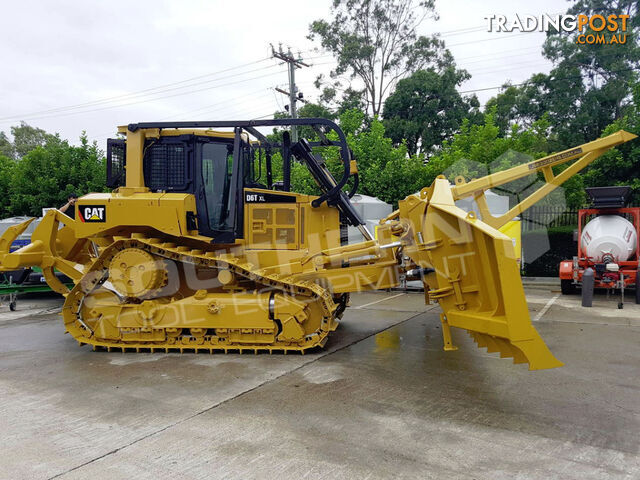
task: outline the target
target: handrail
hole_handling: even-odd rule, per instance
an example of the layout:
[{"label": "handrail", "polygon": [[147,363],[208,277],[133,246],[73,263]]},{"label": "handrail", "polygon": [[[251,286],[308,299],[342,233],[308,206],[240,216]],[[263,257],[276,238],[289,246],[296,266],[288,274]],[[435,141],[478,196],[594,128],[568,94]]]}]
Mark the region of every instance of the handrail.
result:
[{"label": "handrail", "polygon": [[341,151],[341,157],[344,169],[342,177],[332,189],[320,195],[321,196],[313,201],[313,206],[318,207],[325,201],[336,196],[348,182],[351,173],[350,168],[351,155],[347,143],[345,134],[337,124],[330,120],[322,118],[301,118],[297,119],[276,119],[256,120],[234,121],[192,121],[170,122],[148,122],[132,123],[127,126],[128,130],[133,133],[141,129],[160,129],[183,128],[234,128],[253,129],[264,126],[305,126],[324,125],[335,131],[338,136],[337,146],[339,146]]}]

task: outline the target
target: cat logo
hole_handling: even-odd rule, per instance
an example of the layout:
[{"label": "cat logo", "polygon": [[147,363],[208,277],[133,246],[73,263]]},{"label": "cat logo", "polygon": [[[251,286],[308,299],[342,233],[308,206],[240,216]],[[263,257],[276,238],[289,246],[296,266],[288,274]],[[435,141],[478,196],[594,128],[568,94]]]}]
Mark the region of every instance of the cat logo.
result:
[{"label": "cat logo", "polygon": [[102,223],[106,222],[106,205],[79,205],[78,209],[80,220],[84,223]]}]

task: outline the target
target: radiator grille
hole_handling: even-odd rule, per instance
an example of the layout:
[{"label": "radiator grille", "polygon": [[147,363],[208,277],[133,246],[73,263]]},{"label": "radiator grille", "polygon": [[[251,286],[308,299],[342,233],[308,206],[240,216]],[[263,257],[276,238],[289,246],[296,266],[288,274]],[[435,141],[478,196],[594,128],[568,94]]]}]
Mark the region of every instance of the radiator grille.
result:
[{"label": "radiator grille", "polygon": [[107,142],[107,174],[106,185],[110,188],[117,188],[125,184],[126,147],[125,141],[118,139],[109,139]]}]

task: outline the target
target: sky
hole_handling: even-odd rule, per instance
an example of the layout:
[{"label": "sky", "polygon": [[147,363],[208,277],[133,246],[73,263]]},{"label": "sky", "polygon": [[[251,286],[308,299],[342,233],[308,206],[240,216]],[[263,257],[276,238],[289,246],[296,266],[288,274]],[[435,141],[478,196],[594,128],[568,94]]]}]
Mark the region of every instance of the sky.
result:
[{"label": "sky", "polygon": [[[313,20],[329,17],[331,0],[246,0],[240,3],[216,0],[148,1],[23,0],[5,3],[0,23],[0,57],[4,68],[0,76],[0,131],[7,131],[22,120],[76,143],[83,130],[104,149],[107,138],[115,136],[116,126],[143,121],[195,120],[220,120],[264,118],[283,108],[288,98],[274,91],[274,87],[288,88],[286,67],[271,57],[270,44],[290,47],[312,66],[297,70],[297,83],[306,99],[314,100],[319,92],[313,85],[316,75],[330,71],[333,59],[307,39],[308,27]],[[475,91],[482,104],[500,91],[496,88],[508,81],[518,84],[537,72],[548,72],[552,64],[540,55],[545,33],[508,33],[488,32],[485,17],[495,14],[557,14],[565,12],[571,3],[545,0],[535,2],[516,0],[435,0],[439,21],[427,19],[420,27],[420,34],[440,33],[458,66],[469,71],[473,77],[459,88],[462,92]]]}]

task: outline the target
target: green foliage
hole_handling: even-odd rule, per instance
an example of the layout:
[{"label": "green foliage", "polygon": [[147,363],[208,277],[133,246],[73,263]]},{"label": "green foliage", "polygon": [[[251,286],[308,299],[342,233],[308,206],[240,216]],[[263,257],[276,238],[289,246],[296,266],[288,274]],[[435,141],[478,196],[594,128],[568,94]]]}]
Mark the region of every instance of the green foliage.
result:
[{"label": "green foliage", "polygon": [[323,118],[331,120],[336,120],[336,114],[334,113],[324,105],[308,102],[298,109],[298,118]]},{"label": "green foliage", "polygon": [[[333,54],[338,64],[330,74],[332,82],[324,92],[323,101],[333,101],[343,89],[343,83],[350,84],[349,79],[359,79],[363,83],[367,110],[376,116],[381,112],[383,99],[390,93],[397,80],[415,71],[434,65],[441,67],[451,62],[451,55],[443,49],[443,42],[436,37],[418,36],[417,29],[427,15],[436,18],[433,0],[333,0],[332,18],[316,20],[310,26],[309,40],[318,40],[323,49]],[[362,96],[358,90],[347,88],[344,92],[346,107],[359,106]],[[322,84],[324,79],[319,76],[317,84]]]},{"label": "green foliage", "polygon": [[[322,104],[308,102],[298,109],[297,114],[298,118],[324,118],[330,120],[335,120],[337,116],[335,113]],[[305,126],[299,128],[299,136],[303,138],[312,139],[317,139],[317,135],[311,127]],[[283,130],[278,128],[274,128],[273,133],[267,136],[271,142],[281,142]],[[291,117],[288,111],[280,111],[274,113],[274,119],[287,119]]]},{"label": "green foliage", "polygon": [[470,78],[469,73],[451,66],[440,72],[433,69],[417,71],[409,77],[399,81],[395,90],[384,103],[384,123],[389,135],[396,144],[400,144],[404,139],[410,154],[430,151],[439,146],[457,132],[465,118],[472,117],[471,122],[478,114],[479,103],[476,97],[464,98],[458,93],[457,88],[461,83]]},{"label": "green foliage", "polygon": [[[66,141],[38,129],[34,129],[27,135],[15,138],[19,141],[16,150],[24,154],[16,161],[0,156],[0,190],[6,193],[0,207],[3,216],[14,215],[28,215],[39,216],[43,207],[59,207],[66,203],[68,195],[73,192],[82,195],[89,192],[104,190],[106,174],[104,156],[95,143],[89,144],[85,133],[80,137],[80,146],[72,146]],[[27,125],[23,124],[20,128],[24,130]],[[38,142],[43,144],[33,147]]]},{"label": "green foliage", "polygon": [[13,144],[4,132],[0,132],[0,156],[11,158],[15,158],[15,150]]},{"label": "green foliage", "polygon": [[0,155],[0,218],[4,218],[10,215],[10,198],[9,194],[14,170],[16,163],[13,159],[3,155]]},{"label": "green foliage", "polygon": [[417,191],[426,186],[426,170],[418,156],[408,157],[405,144],[395,147],[391,139],[385,136],[385,128],[382,122],[374,118],[370,126],[365,128],[364,115],[360,112],[356,116],[352,110],[341,117],[345,124],[348,132],[348,142],[358,162],[359,173],[361,185],[359,189],[360,193],[377,197],[387,202],[396,205],[397,201]]},{"label": "green foliage", "polygon": [[500,127],[500,132],[504,134],[509,131],[511,125],[516,124],[521,126],[527,128],[536,120],[542,117],[548,109],[546,95],[548,88],[548,76],[544,74],[535,74],[523,85],[518,87],[506,85],[503,91],[498,95],[490,99],[486,104],[486,111],[495,111],[495,124]]},{"label": "green foliage", "polygon": [[[495,120],[495,110],[485,115],[482,124],[472,124],[468,119],[464,120],[459,133],[454,136],[452,140],[444,142],[442,150],[431,158],[426,166],[427,176],[426,184],[430,184],[438,175],[444,174],[452,183],[458,175],[464,177],[467,181],[516,166],[547,155],[549,151],[549,143],[547,137],[549,122],[546,116],[535,122],[528,128],[523,128],[513,125],[506,136],[501,136],[501,130]],[[540,186],[542,181],[542,174],[534,174],[493,189],[495,193],[509,195],[512,204],[518,203]],[[578,206],[584,194],[580,182],[573,182],[564,185],[565,197],[569,206],[573,207]],[[556,205],[566,200],[562,197],[562,190],[558,190],[539,202],[539,204]]]},{"label": "green foliage", "polygon": [[[621,128],[636,134],[640,133],[639,107],[640,97],[637,68],[640,57],[640,44],[636,33],[640,25],[637,2],[630,0],[607,1],[603,0],[576,0],[568,10],[567,14],[604,15],[630,15],[627,25],[627,41],[623,44],[609,44],[589,45],[576,42],[576,35],[594,33],[587,28],[581,32],[553,32],[548,34],[543,49],[544,55],[555,63],[549,74],[536,74],[520,87],[511,86],[487,103],[487,108],[496,109],[496,123],[505,136],[512,124],[528,126],[546,114],[550,122],[549,145],[551,151],[563,150],[615,132]],[[621,146],[602,156],[583,172],[574,176],[564,184],[567,206],[583,207],[587,202],[585,187],[615,185],[631,185],[634,192],[633,203],[640,204],[640,149],[635,141]]]},{"label": "green foliage", "polygon": [[[340,115],[340,125],[346,135],[348,144],[357,160],[360,182],[358,193],[374,196],[392,204],[428,185],[426,178],[426,170],[420,157],[407,155],[407,150],[404,144],[396,147],[390,138],[386,137],[383,123],[375,117],[368,125],[364,112],[357,110],[350,110]],[[319,194],[318,190],[306,167],[297,163],[292,166],[292,190],[302,193]],[[336,178],[341,178],[343,170],[338,150],[334,147],[321,150],[329,169]]]},{"label": "green foliage", "polygon": [[[377,115],[384,98],[384,126],[396,149],[405,149],[404,159],[396,160],[396,152],[385,152],[389,157],[383,161],[372,161],[378,155],[371,149],[359,155],[364,185],[361,190],[397,201],[400,194],[386,179],[406,184],[406,175],[415,175],[424,186],[444,172],[452,179],[457,175],[474,178],[581,144],[622,128],[638,134],[638,93],[631,95],[637,86],[640,43],[636,33],[640,26],[639,3],[632,0],[573,0],[567,14],[629,15],[626,44],[587,44],[577,43],[577,35],[593,33],[587,29],[580,32],[548,32],[542,53],[554,63],[551,72],[534,74],[522,85],[506,85],[501,93],[487,103],[484,119],[479,113],[476,99],[463,99],[456,89],[469,75],[457,69],[450,54],[438,39],[419,37],[417,27],[425,17],[435,16],[433,1],[419,2],[409,0],[334,0],[330,19],[312,22],[309,36],[335,57],[337,64],[320,98],[323,104],[336,105],[343,129],[350,130],[349,140],[352,148],[374,137],[381,152],[386,148],[384,137],[377,134],[378,128],[369,116],[362,122],[347,114],[350,107]],[[582,174],[575,175],[543,202],[550,204],[564,201],[569,208],[579,208],[586,203],[585,187],[628,183],[634,190],[634,203],[640,203],[639,149],[637,141],[622,146],[605,155]],[[541,174],[509,184],[510,190],[524,197],[543,181]],[[293,174],[301,186],[313,191],[314,186],[300,169]],[[416,154],[429,158],[426,168],[422,168]],[[363,86],[361,91],[345,78]],[[565,165],[553,168],[556,173],[564,169]],[[325,80],[319,78],[317,87]]]},{"label": "green foliage", "polygon": [[529,130],[513,126],[508,136],[500,136],[500,129],[495,122],[495,113],[491,112],[484,115],[484,121],[480,124],[472,124],[467,118],[463,121],[459,133],[455,135],[452,140],[444,142],[442,151],[432,157],[427,164],[429,182],[433,181],[437,175],[447,172],[449,179],[453,181],[455,176],[462,175],[468,180],[494,171],[498,171],[522,163],[523,157],[514,153],[524,154],[528,160],[543,157],[547,152],[547,141],[545,132],[548,127],[548,122],[545,117],[533,124]]},{"label": "green foliage", "polygon": [[[640,141],[636,139],[619,146],[604,154],[585,170],[583,183],[587,186],[630,185],[633,191],[631,205],[640,205]],[[630,108],[625,116],[615,121],[602,131],[602,136],[607,136],[621,129],[640,136],[640,81],[633,86],[633,100]]]},{"label": "green foliage", "polygon": [[[640,44],[636,33],[640,24],[638,13],[638,2],[631,0],[578,0],[568,9],[567,14],[599,14],[605,16],[626,14],[630,15],[627,25],[627,39],[625,44],[581,44],[577,42],[577,35],[595,33],[587,27],[581,32],[549,32],[543,47],[543,54],[555,64],[549,75],[541,73],[534,75],[522,86],[506,86],[505,91],[487,103],[488,108],[496,107],[497,118],[496,122],[505,133],[513,123],[527,126],[547,113],[549,117],[554,150],[562,150],[597,138],[609,124],[621,118],[630,107],[631,94],[629,85],[637,80],[637,66],[640,61]],[[605,35],[608,39],[611,34],[605,31]]]},{"label": "green foliage", "polygon": [[61,141],[58,135],[52,135],[41,129],[29,125],[23,122],[18,126],[11,127],[11,132],[14,139],[13,144],[14,154],[16,158],[21,158],[38,147],[43,147],[46,145],[52,145],[60,143]]}]

